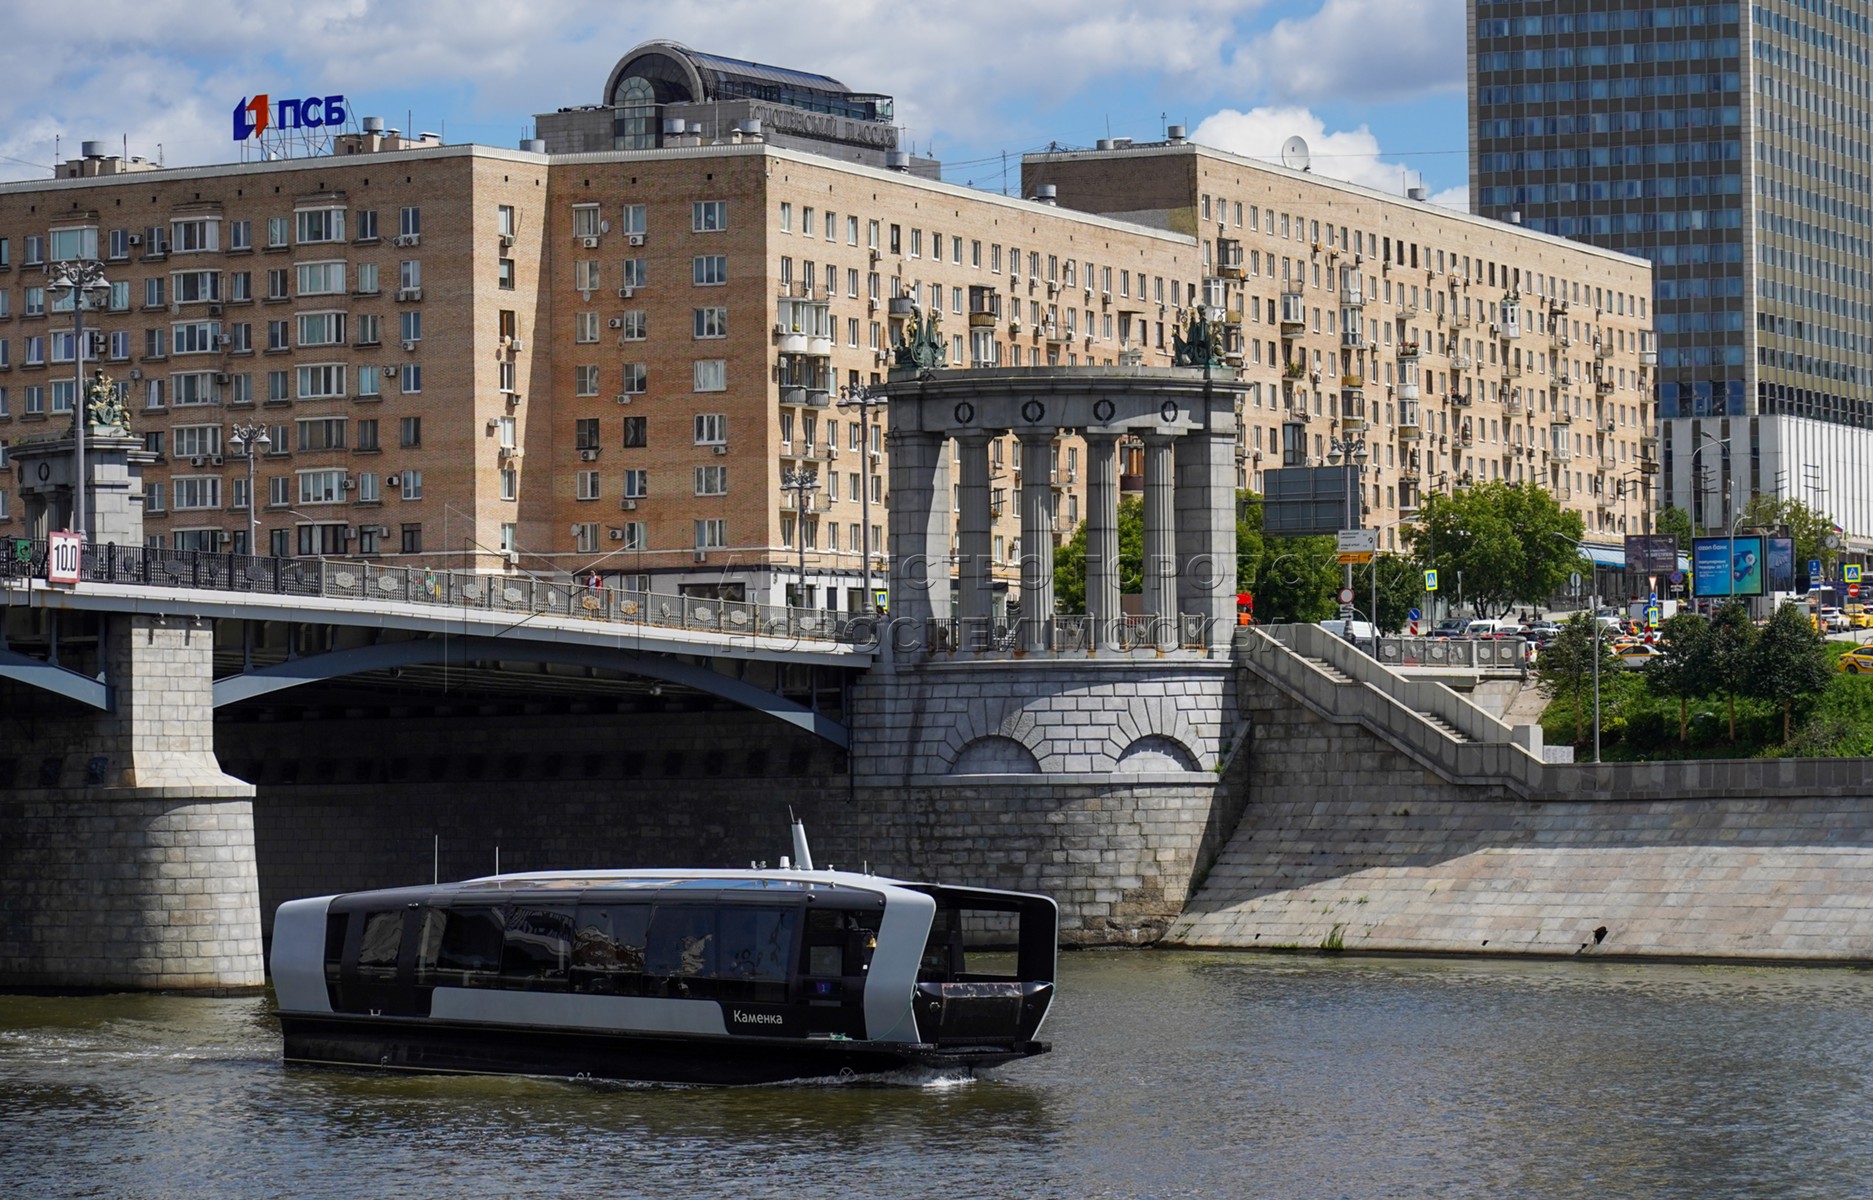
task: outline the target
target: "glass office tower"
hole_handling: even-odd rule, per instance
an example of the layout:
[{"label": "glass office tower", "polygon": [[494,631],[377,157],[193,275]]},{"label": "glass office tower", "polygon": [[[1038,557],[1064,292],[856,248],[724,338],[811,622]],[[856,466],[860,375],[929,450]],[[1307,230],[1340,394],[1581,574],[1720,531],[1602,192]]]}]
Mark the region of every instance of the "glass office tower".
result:
[{"label": "glass office tower", "polygon": [[1867,271],[1873,232],[1873,19],[1868,6],[1811,0],[1649,5],[1623,0],[1468,0],[1472,208],[1476,213],[1649,258],[1654,262],[1663,499],[1691,510],[1700,528],[1724,525],[1751,494],[1793,495],[1830,512],[1855,535],[1873,535],[1873,308]]}]

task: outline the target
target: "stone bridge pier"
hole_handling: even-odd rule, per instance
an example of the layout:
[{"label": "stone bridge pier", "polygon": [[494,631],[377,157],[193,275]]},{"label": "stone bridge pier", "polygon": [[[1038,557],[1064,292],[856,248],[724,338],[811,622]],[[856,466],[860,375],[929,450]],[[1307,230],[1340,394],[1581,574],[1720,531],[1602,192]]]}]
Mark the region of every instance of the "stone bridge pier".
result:
[{"label": "stone bridge pier", "polygon": [[[18,988],[246,989],[264,984],[251,785],[222,772],[214,755],[212,625],[151,615],[113,614],[98,621],[94,638],[73,638],[67,652],[95,669],[104,686],[60,667],[72,684],[55,692],[0,677],[0,913],[0,985]],[[44,611],[12,609],[15,625],[49,617]]]}]

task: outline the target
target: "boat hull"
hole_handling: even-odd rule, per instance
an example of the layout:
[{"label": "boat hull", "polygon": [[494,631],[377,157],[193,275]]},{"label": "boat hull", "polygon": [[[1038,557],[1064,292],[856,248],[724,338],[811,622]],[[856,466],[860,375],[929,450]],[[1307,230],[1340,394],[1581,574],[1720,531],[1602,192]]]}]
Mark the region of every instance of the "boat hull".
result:
[{"label": "boat hull", "polygon": [[942,1046],[826,1038],[703,1037],[585,1029],[562,1029],[416,1018],[284,1013],[280,1013],[287,1063],[372,1068],[425,1073],[514,1074],[669,1083],[744,1085],[841,1076],[881,1074],[907,1068],[972,1071],[1047,1052],[1048,1043],[1033,1041],[1001,1046]]}]

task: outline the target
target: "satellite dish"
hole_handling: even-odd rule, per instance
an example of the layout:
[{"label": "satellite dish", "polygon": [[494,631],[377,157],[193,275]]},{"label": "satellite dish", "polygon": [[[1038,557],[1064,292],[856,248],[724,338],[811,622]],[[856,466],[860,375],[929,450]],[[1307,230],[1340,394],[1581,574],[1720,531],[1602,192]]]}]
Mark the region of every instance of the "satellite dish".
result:
[{"label": "satellite dish", "polygon": [[1280,157],[1284,166],[1297,171],[1309,171],[1311,159],[1308,146],[1304,138],[1297,134],[1287,139],[1281,148]]}]

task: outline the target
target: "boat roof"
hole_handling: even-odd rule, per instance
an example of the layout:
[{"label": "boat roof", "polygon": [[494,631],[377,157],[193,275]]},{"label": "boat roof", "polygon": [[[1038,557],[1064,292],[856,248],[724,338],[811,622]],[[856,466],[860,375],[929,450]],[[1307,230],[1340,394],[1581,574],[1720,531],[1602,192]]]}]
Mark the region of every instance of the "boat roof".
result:
[{"label": "boat roof", "polygon": [[407,901],[423,896],[473,896],[479,894],[563,892],[571,893],[597,889],[659,893],[678,892],[780,896],[843,891],[881,896],[940,891],[999,898],[1003,903],[1015,900],[1052,900],[1040,895],[987,888],[917,882],[867,874],[834,870],[756,869],[587,869],[510,873],[425,885],[361,890],[316,899],[372,902],[377,899]]}]

